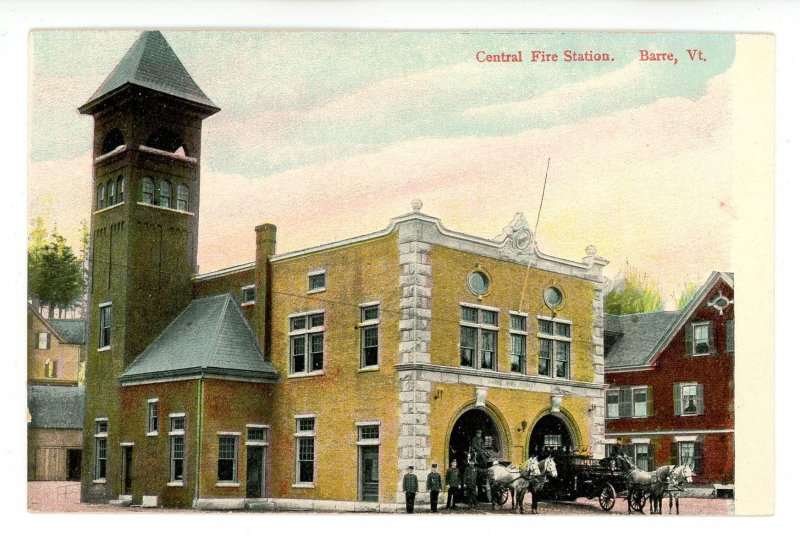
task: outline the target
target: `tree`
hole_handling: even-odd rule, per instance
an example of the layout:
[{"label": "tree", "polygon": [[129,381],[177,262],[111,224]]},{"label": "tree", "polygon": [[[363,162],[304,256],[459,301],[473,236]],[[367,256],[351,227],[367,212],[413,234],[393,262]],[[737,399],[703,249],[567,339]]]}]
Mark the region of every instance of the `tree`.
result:
[{"label": "tree", "polygon": [[43,232],[43,220],[37,218],[34,222],[34,228],[29,238],[28,261],[29,293],[39,301],[40,307],[46,305],[49,309],[49,316],[53,317],[56,306],[62,311],[72,306],[81,299],[85,286],[83,262],[74,255],[71,248],[66,243],[66,239],[55,230],[51,233],[48,242]]},{"label": "tree", "polygon": [[659,311],[664,310],[664,302],[659,289],[658,282],[648,277],[646,273],[641,273],[627,264],[625,270],[613,280],[609,281],[605,298],[605,313],[618,315]]},{"label": "tree", "polygon": [[682,309],[691,302],[694,297],[698,291],[700,287],[696,282],[688,282],[684,284],[684,288],[676,299],[673,293],[673,296],[677,309]]}]

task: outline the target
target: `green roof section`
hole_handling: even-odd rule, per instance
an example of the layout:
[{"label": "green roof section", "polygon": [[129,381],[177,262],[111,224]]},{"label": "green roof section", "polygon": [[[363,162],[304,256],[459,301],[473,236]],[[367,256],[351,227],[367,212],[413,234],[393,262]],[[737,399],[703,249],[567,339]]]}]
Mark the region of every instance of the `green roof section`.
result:
[{"label": "green roof section", "polygon": [[59,429],[83,429],[85,402],[85,387],[66,387],[43,385],[33,385],[28,387],[27,393],[30,418],[29,426],[36,428]]},{"label": "green roof section", "polygon": [[52,327],[65,344],[85,344],[85,331],[86,321],[83,319],[47,319],[47,323]]},{"label": "green roof section", "polygon": [[656,346],[680,315],[681,311],[655,311],[657,312],[640,313],[625,315],[605,315],[605,332],[619,334],[619,337],[610,348],[606,351],[605,366],[610,369],[643,366],[647,364],[649,356]]},{"label": "green roof section", "polygon": [[265,360],[254,334],[233,297],[229,293],[194,300],[134,361],[119,379],[122,384],[169,378],[203,375],[252,379],[256,381],[267,381],[276,380],[278,375],[272,364]]},{"label": "green roof section", "polygon": [[137,86],[164,93],[202,106],[215,112],[220,110],[202,91],[189,74],[160,31],[147,31],[142,33],[115,68],[86,103],[79,108],[80,112],[87,113],[102,101],[129,85]]}]

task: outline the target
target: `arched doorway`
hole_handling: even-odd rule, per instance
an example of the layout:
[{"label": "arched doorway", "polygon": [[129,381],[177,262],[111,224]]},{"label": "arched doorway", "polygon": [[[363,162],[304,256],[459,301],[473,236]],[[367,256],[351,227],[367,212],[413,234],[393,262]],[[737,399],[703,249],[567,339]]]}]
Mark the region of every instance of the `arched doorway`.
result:
[{"label": "arched doorway", "polygon": [[484,410],[477,408],[473,408],[464,412],[456,421],[451,432],[448,444],[448,462],[443,464],[447,467],[452,460],[457,460],[459,468],[466,465],[470,445],[477,432],[481,432],[484,446],[490,453],[497,456],[498,460],[505,460],[507,453],[503,434],[498,426],[489,414]]},{"label": "arched doorway", "polygon": [[572,452],[575,448],[575,441],[569,427],[563,418],[553,414],[546,414],[537,421],[533,428],[530,439],[528,452],[529,456],[537,456],[537,458],[542,458],[550,454],[557,453],[567,453]]}]

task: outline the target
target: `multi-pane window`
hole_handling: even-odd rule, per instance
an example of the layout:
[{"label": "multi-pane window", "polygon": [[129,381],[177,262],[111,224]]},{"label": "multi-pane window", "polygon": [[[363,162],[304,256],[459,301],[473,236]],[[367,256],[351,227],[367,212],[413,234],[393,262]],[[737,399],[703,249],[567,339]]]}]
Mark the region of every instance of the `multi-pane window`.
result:
[{"label": "multi-pane window", "polygon": [[178,184],[176,188],[176,210],[188,211],[189,205],[189,188],[184,184]]},{"label": "multi-pane window", "polygon": [[218,482],[236,482],[237,476],[238,437],[233,435],[221,435],[218,439],[219,444],[218,457]]},{"label": "multi-pane window", "polygon": [[498,311],[468,306],[461,306],[461,315],[460,362],[461,366],[474,368],[497,369],[497,351]]},{"label": "multi-pane window", "polygon": [[633,389],[633,417],[647,417],[648,413],[647,412],[648,392],[647,387],[637,387]]},{"label": "multi-pane window", "polygon": [[648,386],[640,386],[636,387],[621,387],[608,389],[606,393],[606,417],[610,419],[621,418],[645,418],[653,415],[653,406],[652,387]]},{"label": "multi-pane window", "polygon": [[185,415],[170,415],[170,482],[182,482],[184,478],[184,462],[185,440]]},{"label": "multi-pane window", "polygon": [[50,349],[50,334],[45,332],[36,333],[35,346],[36,349]]},{"label": "multi-pane window", "polygon": [[296,420],[296,483],[314,483],[315,441],[315,417],[298,417]]},{"label": "multi-pane window", "polygon": [[544,436],[543,443],[545,448],[558,449],[561,445],[561,434],[546,434]]},{"label": "multi-pane window", "polygon": [[158,206],[166,208],[170,208],[172,195],[171,190],[171,184],[165,180],[161,180],[159,183],[159,201]]},{"label": "multi-pane window", "polygon": [[557,321],[539,318],[538,322],[539,326],[538,336],[539,340],[539,375],[561,378],[569,378],[570,365],[571,331],[571,323],[566,321]]},{"label": "multi-pane window", "polygon": [[290,317],[290,374],[310,373],[324,370],[324,312],[313,313]]},{"label": "multi-pane window", "polygon": [[107,448],[108,424],[108,420],[95,420],[95,451],[94,474],[94,480],[98,480],[105,481],[107,473]]},{"label": "multi-pane window", "polygon": [[157,434],[158,430],[158,399],[152,399],[148,401],[147,428],[147,434]]},{"label": "multi-pane window", "polygon": [[362,442],[379,440],[380,436],[380,426],[377,424],[372,424],[370,425],[362,425],[358,426],[358,441]]},{"label": "multi-pane window", "polygon": [[704,413],[704,403],[703,386],[695,382],[679,383],[673,386],[674,398],[674,407],[675,415],[695,415]]},{"label": "multi-pane window", "polygon": [[124,192],[124,178],[120,175],[116,181],[117,193],[117,203],[121,203],[125,201]]},{"label": "multi-pane window", "polygon": [[247,304],[255,302],[256,292],[255,285],[248,285],[241,288],[241,304]]},{"label": "multi-pane window", "polygon": [[308,290],[311,291],[322,290],[326,288],[326,276],[325,272],[316,272],[308,275]]},{"label": "multi-pane window", "polygon": [[110,347],[112,342],[112,333],[111,329],[112,321],[112,306],[109,302],[108,304],[101,304],[99,307],[99,348],[105,348]]},{"label": "multi-pane window", "polygon": [[379,305],[366,305],[361,307],[361,320],[360,324],[361,330],[361,368],[370,367],[374,367],[378,365],[378,353],[379,349],[378,336],[378,328],[380,312]]},{"label": "multi-pane window", "polygon": [[695,473],[702,474],[702,445],[700,442],[688,441],[682,441],[673,443],[673,463],[680,465],[688,465]]},{"label": "multi-pane window", "polygon": [[605,449],[605,456],[608,457],[618,453],[627,456],[640,470],[649,471],[655,469],[654,462],[654,454],[653,447],[648,443],[635,443],[631,444],[606,444]]},{"label": "multi-pane window", "polygon": [[248,427],[247,438],[247,442],[260,442],[267,443],[267,427]]},{"label": "multi-pane window", "polygon": [[702,323],[696,323],[692,325],[693,339],[693,355],[701,355],[708,354],[710,350],[709,343],[709,330],[710,322],[704,322]]},{"label": "multi-pane window", "polygon": [[105,183],[98,184],[97,197],[97,210],[101,209],[105,207]]},{"label": "multi-pane window", "polygon": [[155,204],[155,186],[154,182],[151,178],[147,177],[143,177],[141,181],[141,202],[148,204]]},{"label": "multi-pane window", "polygon": [[511,345],[511,363],[510,368],[511,372],[526,373],[526,357],[527,335],[527,316],[515,314],[510,314],[510,321]]},{"label": "multi-pane window", "polygon": [[608,389],[606,393],[606,417],[610,419],[616,418],[620,417],[620,408],[619,404],[620,392],[618,389]]}]

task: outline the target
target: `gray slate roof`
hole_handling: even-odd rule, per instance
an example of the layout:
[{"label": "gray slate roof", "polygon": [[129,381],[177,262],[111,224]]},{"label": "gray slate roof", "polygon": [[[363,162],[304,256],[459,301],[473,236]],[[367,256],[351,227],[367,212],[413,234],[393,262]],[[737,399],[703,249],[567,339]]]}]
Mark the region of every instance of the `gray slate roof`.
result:
[{"label": "gray slate roof", "polygon": [[35,385],[28,387],[28,410],[31,416],[31,421],[29,426],[37,428],[68,429],[83,429],[84,416],[85,388],[81,386],[77,387]]},{"label": "gray slate roof", "polygon": [[672,326],[676,319],[681,315],[681,311],[664,311],[660,312],[642,313],[627,315],[605,315],[605,329],[607,333],[614,333],[621,334],[610,348],[606,350],[605,361],[606,368],[613,368],[642,366],[646,364],[652,351]]},{"label": "gray slate roof", "polygon": [[145,381],[179,376],[194,375],[203,373],[274,381],[278,375],[271,363],[265,361],[254,334],[242,314],[238,304],[229,293],[194,300],[162,333],[157,339],[140,354],[120,378],[121,382]]},{"label": "gray slate roof", "polygon": [[119,63],[88,101],[79,109],[84,113],[103,98],[129,84],[154,90],[177,97],[217,110],[220,110],[203,92],[188,73],[161,33],[157,31],[144,31]]},{"label": "gray slate roof", "polygon": [[47,322],[64,342],[68,344],[85,344],[85,320],[81,319],[48,319]]}]

